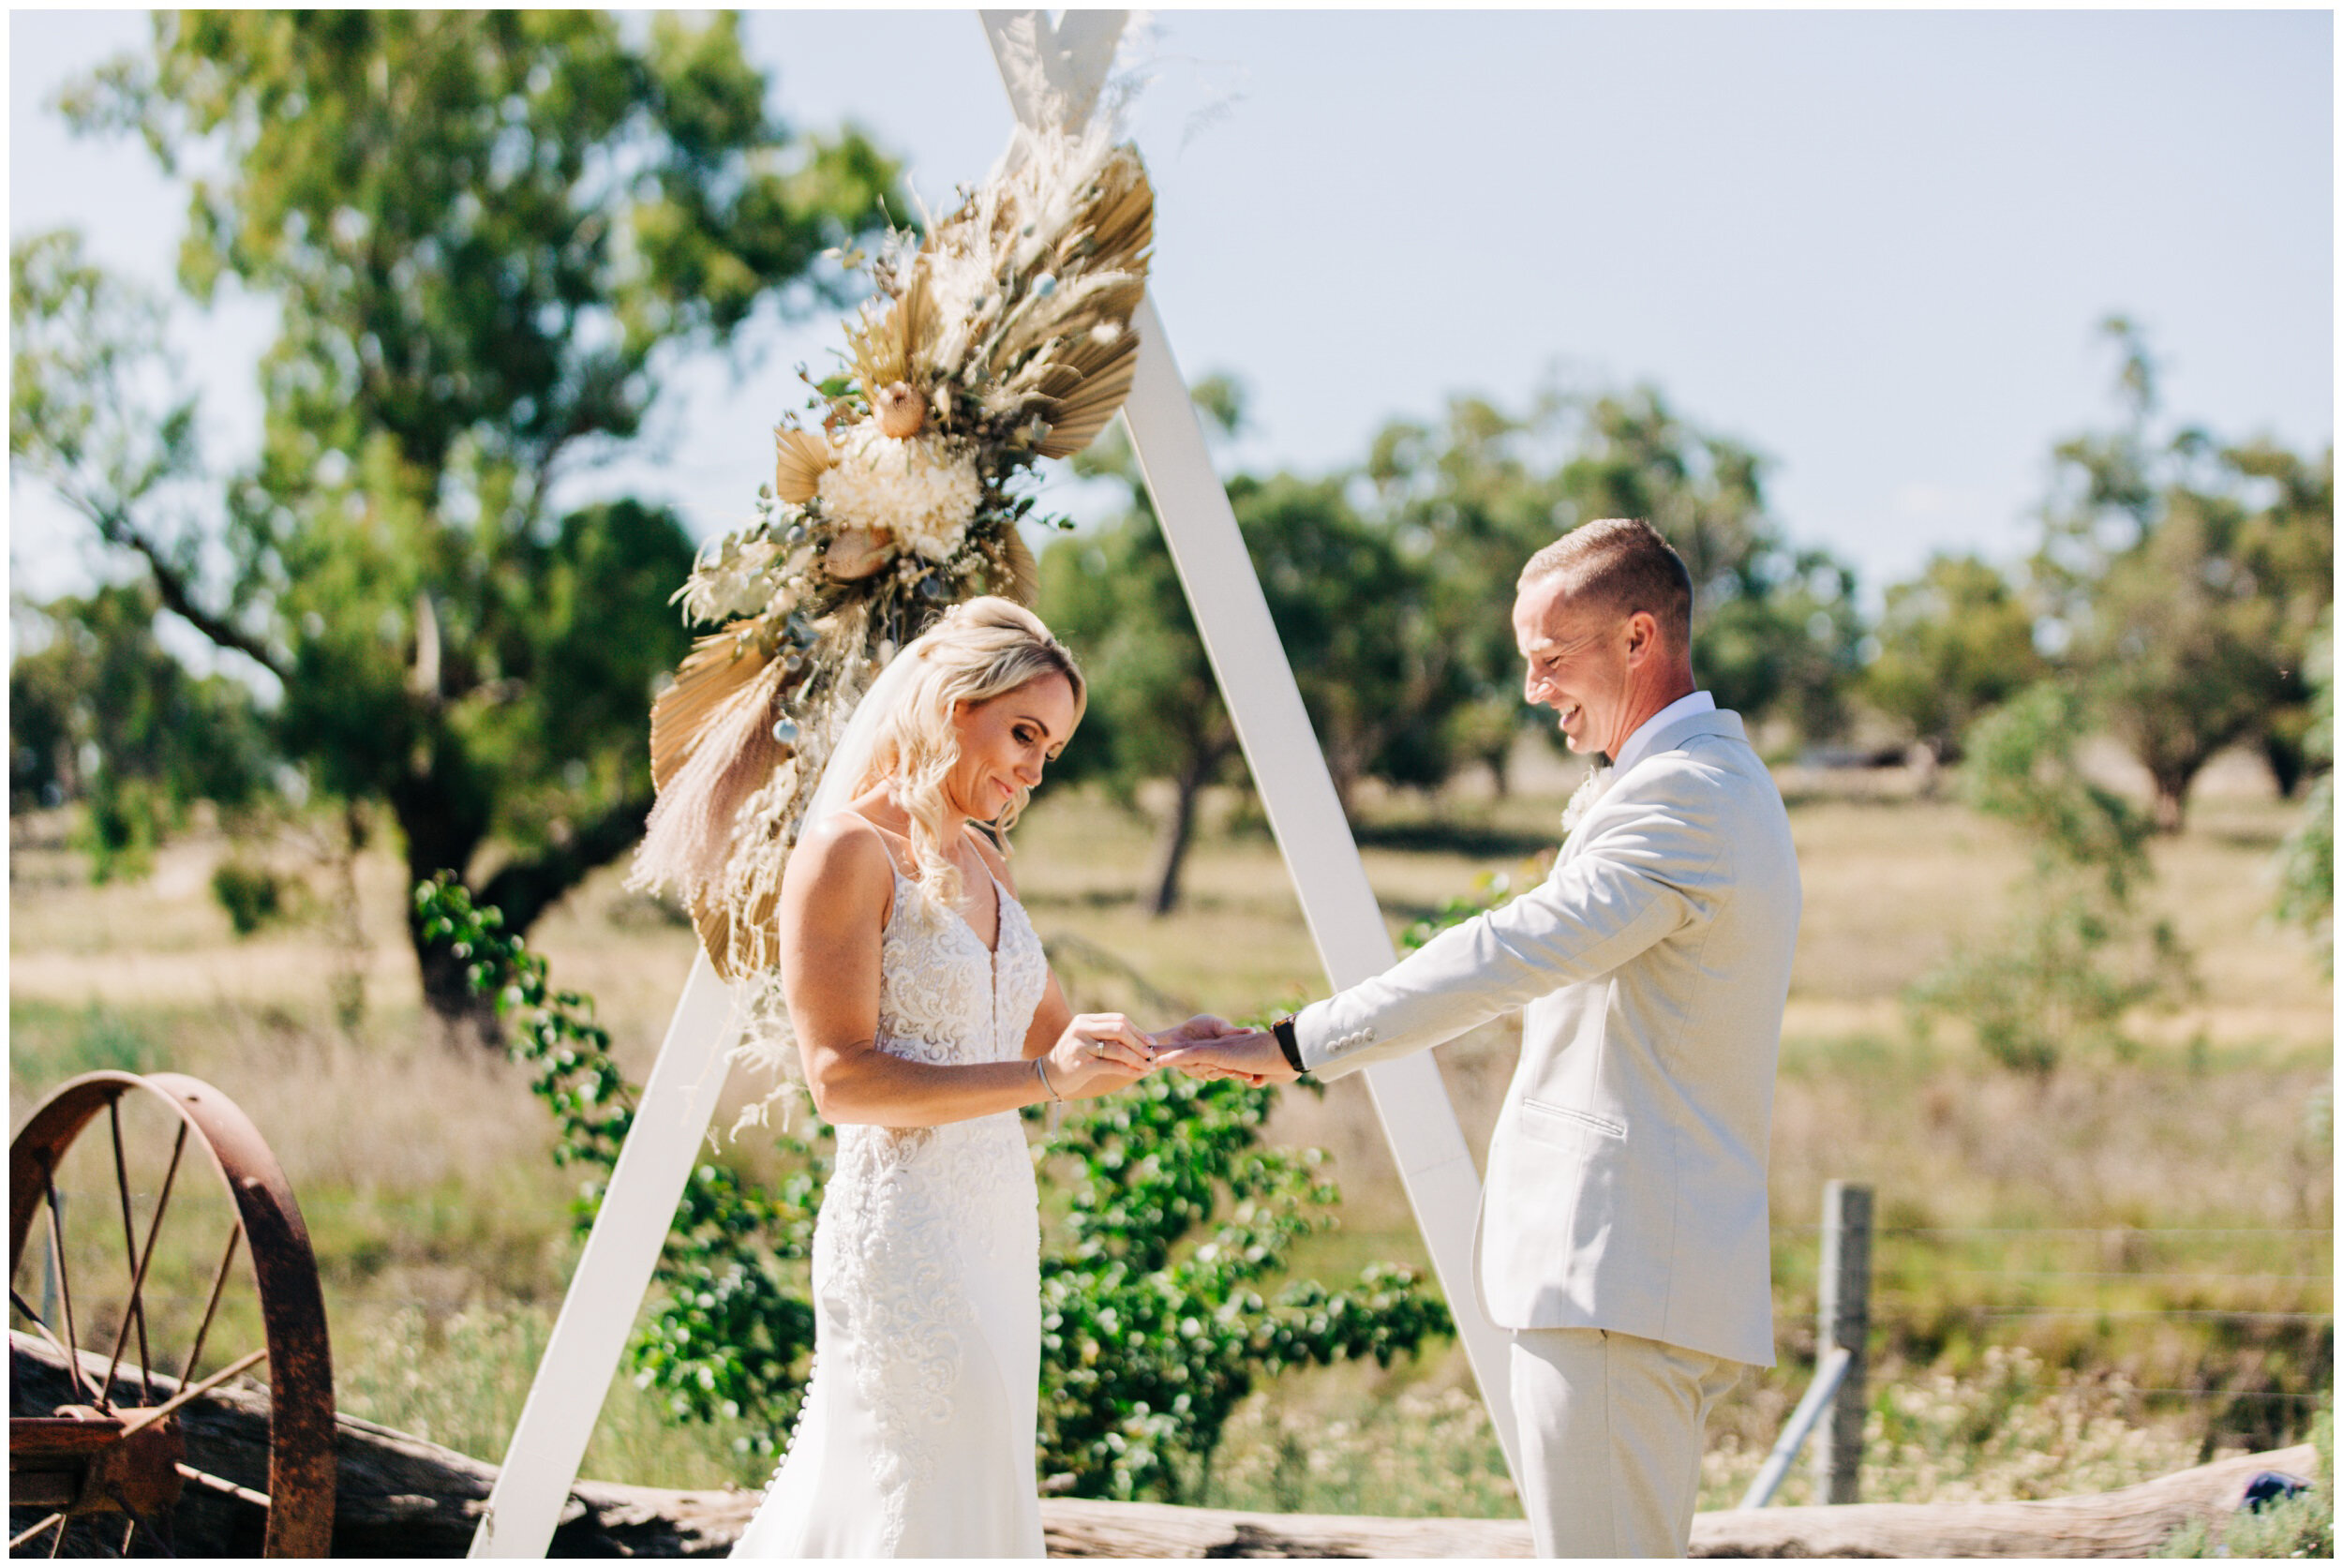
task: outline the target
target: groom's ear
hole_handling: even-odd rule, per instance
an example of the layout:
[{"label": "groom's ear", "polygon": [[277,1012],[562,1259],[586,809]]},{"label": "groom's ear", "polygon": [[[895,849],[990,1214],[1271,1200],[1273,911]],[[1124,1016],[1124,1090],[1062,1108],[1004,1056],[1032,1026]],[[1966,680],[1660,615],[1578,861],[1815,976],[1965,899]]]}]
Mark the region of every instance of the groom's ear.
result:
[{"label": "groom's ear", "polygon": [[1627,655],[1631,667],[1652,656],[1660,645],[1659,626],[1655,617],[1649,611],[1634,611],[1626,618],[1625,628]]}]

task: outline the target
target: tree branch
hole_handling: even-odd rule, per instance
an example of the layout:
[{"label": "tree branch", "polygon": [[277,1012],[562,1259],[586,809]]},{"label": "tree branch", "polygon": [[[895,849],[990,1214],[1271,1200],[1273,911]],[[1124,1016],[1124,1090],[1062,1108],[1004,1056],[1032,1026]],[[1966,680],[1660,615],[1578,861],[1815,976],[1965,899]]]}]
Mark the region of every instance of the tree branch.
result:
[{"label": "tree branch", "polygon": [[243,653],[283,681],[291,675],[262,642],[239,630],[224,617],[212,613],[197,602],[181,569],[168,558],[161,545],[140,530],[118,508],[99,506],[62,486],[58,493],[92,520],[105,542],[139,555],[148,567],[163,606],[185,620],[217,647]]},{"label": "tree branch", "polygon": [[506,931],[525,932],[549,906],[595,870],[619,857],[639,839],[653,799],[647,795],[624,799],[561,844],[530,859],[514,861],[500,868],[475,895],[478,903],[494,905],[503,914]]}]

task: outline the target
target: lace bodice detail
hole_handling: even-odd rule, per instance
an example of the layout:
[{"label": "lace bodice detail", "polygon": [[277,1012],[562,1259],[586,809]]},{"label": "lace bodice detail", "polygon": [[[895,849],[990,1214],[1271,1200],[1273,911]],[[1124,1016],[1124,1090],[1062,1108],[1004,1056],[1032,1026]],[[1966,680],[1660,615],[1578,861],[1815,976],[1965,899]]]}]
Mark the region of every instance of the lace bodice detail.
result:
[{"label": "lace bodice detail", "polygon": [[1021,1055],[1023,1039],[1047,984],[1048,969],[1041,944],[1019,903],[995,880],[999,912],[995,948],[989,950],[964,918],[929,896],[921,887],[896,871],[892,908],[882,936],[882,971],[876,1044],[892,1054],[928,1063],[956,1064],[1011,1059]]}]

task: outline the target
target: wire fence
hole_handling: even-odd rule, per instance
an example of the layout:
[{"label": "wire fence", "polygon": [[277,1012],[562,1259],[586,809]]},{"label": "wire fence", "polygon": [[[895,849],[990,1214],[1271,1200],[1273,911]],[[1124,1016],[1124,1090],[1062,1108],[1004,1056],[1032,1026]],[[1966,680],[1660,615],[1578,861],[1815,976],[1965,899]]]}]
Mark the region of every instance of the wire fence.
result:
[{"label": "wire fence", "polygon": [[[2333,1239],[2333,1228],[2308,1227],[2235,1227],[2215,1228],[2185,1227],[1923,1227],[1884,1226],[1873,1229],[1874,1237],[1922,1236],[2007,1235],[2042,1236],[2075,1235],[2124,1238],[2172,1236],[2231,1236],[2305,1235]],[[1769,1228],[1776,1232],[1818,1233],[1825,1228],[1817,1224],[1776,1224]]]},{"label": "wire fence", "polygon": [[[2088,1287],[2132,1284],[2168,1288],[2297,1290],[2334,1287],[2334,1273],[2242,1273],[2217,1269],[2071,1268],[2023,1266],[1985,1267],[1933,1265],[1928,1272],[1943,1278]],[[2334,1312],[2264,1307],[2231,1307],[2193,1304],[2164,1307],[2046,1305],[2038,1301],[1969,1302],[1912,1295],[1892,1290],[1873,1292],[1872,1299],[1882,1307],[1914,1307],[2004,1320],[2113,1319],[2235,1320],[2283,1322],[2333,1322]],[[2057,1240],[2075,1238],[2153,1247],[2167,1240],[2179,1243],[2242,1239],[2317,1238],[2332,1247],[2333,1230],[2311,1227],[2162,1227],[1881,1226],[1871,1232],[1873,1241]],[[1823,1225],[1782,1224],[1771,1227],[1778,1235],[1820,1235]]]},{"label": "wire fence", "polygon": [[[2333,1231],[2306,1226],[1872,1226],[1870,1188],[1855,1187],[1860,1202],[1848,1203],[1849,1184],[1834,1182],[1825,1191],[1823,1223],[1775,1225],[1775,1234],[1798,1251],[1818,1241],[1814,1382],[1777,1444],[1794,1447],[1811,1434],[1828,1434],[1831,1417],[1806,1411],[1822,1399],[1843,1420],[1858,1421],[1866,1396],[1861,1366],[1875,1330],[1902,1323],[1939,1332],[1958,1323],[1987,1341],[2021,1337],[2030,1324],[2136,1336],[2164,1322],[2235,1343],[2282,1345],[2277,1361],[2215,1371],[2216,1363],[2171,1365],[2142,1384],[2117,1379],[2124,1396],[2229,1411],[2215,1418],[2261,1431],[2273,1419],[2291,1430],[2306,1412],[2332,1403],[2332,1351],[2311,1349],[2308,1365],[2298,1365],[2304,1337],[2332,1345],[2334,1273],[2309,1273],[2332,1256]],[[1815,1436],[1817,1473],[1830,1472],[1834,1501],[1855,1497],[1852,1451],[1836,1455],[1826,1436]],[[1826,1391],[1828,1375],[1851,1351],[1858,1369]],[[2186,1386],[2171,1374],[2216,1383],[2234,1380],[2260,1387]],[[2247,1267],[2226,1270],[2208,1253],[2235,1259]],[[2078,1248],[2097,1248],[2097,1258],[2061,1258]],[[1851,1290],[1860,1301],[1851,1314],[1844,1304]],[[1770,1487],[1752,1486],[1759,1503]],[[1784,1467],[1768,1461],[1774,1481]]]}]

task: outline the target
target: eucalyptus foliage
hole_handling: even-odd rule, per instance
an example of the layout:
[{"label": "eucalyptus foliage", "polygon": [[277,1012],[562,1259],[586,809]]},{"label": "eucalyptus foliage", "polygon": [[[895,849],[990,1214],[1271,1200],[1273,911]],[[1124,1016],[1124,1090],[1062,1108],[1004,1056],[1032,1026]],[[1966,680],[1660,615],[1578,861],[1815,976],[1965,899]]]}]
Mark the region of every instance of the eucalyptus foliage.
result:
[{"label": "eucalyptus foliage", "polygon": [[[1339,1197],[1318,1149],[1284,1150],[1261,1141],[1276,1090],[1158,1073],[1116,1096],[1068,1104],[1036,1153],[1068,1202],[1044,1234],[1039,1464],[1052,1489],[1091,1497],[1189,1499],[1201,1489],[1224,1422],[1258,1383],[1290,1367],[1371,1357],[1380,1364],[1454,1332],[1448,1309],[1410,1268],[1375,1262],[1339,1288],[1284,1277],[1296,1241],[1332,1226]],[[747,1415],[778,1435],[794,1420],[809,1372],[814,1322],[801,1285],[828,1159],[829,1129],[815,1121],[809,1137],[776,1140],[798,1172],[768,1190],[711,1157],[695,1164],[658,1264],[649,1321],[628,1350],[638,1384],[662,1392],[679,1421]],[[533,1069],[532,1087],[556,1119],[555,1161],[580,1173],[574,1225],[589,1228],[634,1114],[637,1094],[620,1071],[589,997],[551,987],[545,960],[445,874],[415,888],[417,920],[466,965],[468,983],[504,1015],[511,1056]]]}]

